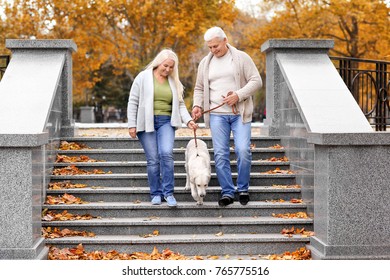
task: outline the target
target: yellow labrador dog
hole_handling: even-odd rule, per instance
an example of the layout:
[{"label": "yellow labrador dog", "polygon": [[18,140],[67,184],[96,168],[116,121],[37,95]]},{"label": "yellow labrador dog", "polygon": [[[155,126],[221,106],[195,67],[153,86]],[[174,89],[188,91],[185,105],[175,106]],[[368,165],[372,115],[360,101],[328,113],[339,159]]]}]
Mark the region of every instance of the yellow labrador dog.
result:
[{"label": "yellow labrador dog", "polygon": [[185,190],[191,190],[192,196],[197,203],[197,205],[203,205],[203,199],[206,194],[206,190],[208,186],[211,176],[210,156],[207,148],[207,144],[203,141],[199,139],[195,140],[193,139],[188,142],[186,149],[185,156],[186,180],[186,185]]}]

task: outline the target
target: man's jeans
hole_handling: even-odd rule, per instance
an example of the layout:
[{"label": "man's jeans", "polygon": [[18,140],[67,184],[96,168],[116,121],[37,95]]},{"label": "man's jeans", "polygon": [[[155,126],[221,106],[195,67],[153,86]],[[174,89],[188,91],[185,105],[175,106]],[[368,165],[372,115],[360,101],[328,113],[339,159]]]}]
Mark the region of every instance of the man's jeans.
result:
[{"label": "man's jeans", "polygon": [[230,162],[230,135],[232,130],[233,134],[235,151],[237,158],[237,167],[238,171],[237,184],[237,192],[247,192],[249,187],[250,175],[252,156],[250,148],[251,130],[251,123],[243,123],[240,115],[224,115],[210,114],[210,127],[212,136],[212,140],[214,152],[215,166],[219,183],[222,189],[221,195],[233,198],[236,190],[232,178]]},{"label": "man's jeans", "polygon": [[138,132],[137,135],[142,145],[145,152],[147,163],[147,171],[151,197],[157,196],[166,197],[173,194],[174,190],[174,170],[173,149],[175,134],[175,129],[171,125],[171,116],[154,116],[154,124],[155,132]]}]

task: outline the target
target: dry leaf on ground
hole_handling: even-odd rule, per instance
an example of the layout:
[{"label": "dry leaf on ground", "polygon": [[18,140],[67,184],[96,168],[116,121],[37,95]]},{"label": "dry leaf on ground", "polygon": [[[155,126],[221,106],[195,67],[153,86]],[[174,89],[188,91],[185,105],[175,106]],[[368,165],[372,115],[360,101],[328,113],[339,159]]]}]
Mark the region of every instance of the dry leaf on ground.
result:
[{"label": "dry leaf on ground", "polygon": [[190,259],[182,255],[174,252],[169,249],[164,250],[160,253],[155,246],[153,252],[149,254],[144,252],[122,253],[112,250],[108,252],[100,251],[86,252],[82,244],[80,244],[75,248],[70,249],[66,248],[60,249],[56,247],[50,247],[48,257],[49,260],[186,260]]},{"label": "dry leaf on ground", "polygon": [[273,212],[272,216],[278,218],[292,219],[296,218],[307,219],[308,217],[306,213],[304,212],[297,212],[295,213],[290,213],[278,214],[274,214]]},{"label": "dry leaf on ground", "polygon": [[272,157],[265,160],[261,160],[264,161],[279,162],[287,162],[289,161],[288,157],[284,156],[285,157]]},{"label": "dry leaf on ground", "polygon": [[46,202],[44,202],[51,205],[62,204],[84,204],[89,203],[82,200],[82,199],[66,193],[65,194],[57,196],[52,196],[48,195],[46,198]]},{"label": "dry leaf on ground", "polygon": [[290,251],[285,252],[282,254],[276,254],[267,256],[266,258],[270,260],[311,260],[311,251],[303,247],[293,252],[288,252]]},{"label": "dry leaf on ground", "polygon": [[60,145],[59,150],[78,150],[87,149],[91,149],[91,148],[84,144],[82,144],[74,142],[61,141]]},{"label": "dry leaf on ground", "polygon": [[76,156],[58,155],[57,155],[55,163],[65,163],[84,162],[104,162],[104,160],[98,160],[92,159],[85,155]]},{"label": "dry leaf on ground", "polygon": [[270,146],[269,148],[278,149],[283,149],[284,147],[279,144],[275,144],[277,145]]},{"label": "dry leaf on ground", "polygon": [[302,187],[299,185],[279,185],[275,184],[271,186],[274,188],[278,188],[287,189],[293,188],[291,189],[299,189]]},{"label": "dry leaf on ground", "polygon": [[152,237],[159,236],[159,232],[158,230],[154,230],[153,233],[141,235],[139,235],[140,237],[147,238]]},{"label": "dry leaf on ground", "polygon": [[261,174],[294,174],[294,172],[290,170],[283,170],[278,167],[273,170],[270,170],[265,172],[261,172]]},{"label": "dry leaf on ground", "polygon": [[63,181],[61,182],[57,182],[49,183],[48,185],[48,189],[53,190],[65,189],[80,188],[85,188],[88,186],[85,184],[73,184],[69,181]]},{"label": "dry leaf on ground", "polygon": [[93,232],[81,231],[77,231],[69,229],[66,228],[61,230],[58,228],[47,227],[43,227],[41,230],[42,234],[43,237],[52,239],[55,238],[59,238],[71,236],[93,237],[95,237],[95,235]]},{"label": "dry leaf on ground", "polygon": [[64,212],[58,213],[55,211],[49,211],[47,208],[42,211],[42,220],[45,221],[60,221],[79,220],[90,220],[94,218],[96,218],[89,214],[77,215],[79,214],[71,214],[66,210],[62,211]]},{"label": "dry leaf on ground", "polygon": [[91,171],[87,171],[79,168],[73,165],[65,167],[61,168],[57,168],[53,170],[52,174],[55,175],[59,176],[70,175],[82,175],[101,174],[112,174],[112,172],[111,171],[105,172],[103,170],[95,169]]}]

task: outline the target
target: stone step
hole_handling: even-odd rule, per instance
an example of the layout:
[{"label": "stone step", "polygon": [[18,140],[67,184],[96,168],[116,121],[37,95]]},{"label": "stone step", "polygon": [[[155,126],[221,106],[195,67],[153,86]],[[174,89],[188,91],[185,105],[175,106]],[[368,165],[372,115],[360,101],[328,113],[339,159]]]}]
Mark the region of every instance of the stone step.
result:
[{"label": "stone step", "polygon": [[[83,204],[65,204],[53,205],[43,204],[43,208],[59,212],[65,211],[77,215],[90,214],[96,218],[90,220],[43,222],[43,226],[47,226],[94,232],[97,236],[93,238],[77,237],[69,237],[47,240],[47,244],[62,248],[76,247],[81,242],[87,251],[99,250],[125,252],[151,252],[155,246],[161,251],[166,248],[189,256],[200,255],[251,255],[278,254],[288,251],[294,251],[309,244],[309,237],[294,235],[288,238],[280,233],[282,229],[294,227],[313,230],[313,219],[290,219],[276,218],[272,215],[307,211],[306,203],[294,203],[289,200],[301,198],[301,189],[285,188],[296,183],[296,174],[266,174],[265,172],[279,168],[284,171],[290,168],[290,162],[264,161],[272,157],[279,158],[285,156],[285,149],[274,146],[281,143],[279,137],[252,137],[252,163],[250,189],[251,201],[244,207],[237,201],[226,207],[220,207],[217,202],[221,191],[215,172],[211,136],[197,136],[207,143],[211,157],[212,175],[204,204],[199,207],[193,199],[189,191],[184,190],[186,178],[184,156],[186,144],[194,137],[176,137],[174,153],[175,167],[175,196],[179,205],[173,209],[164,202],[160,205],[151,205],[150,200],[150,192],[147,180],[145,154],[138,140],[124,137],[115,138],[105,137],[76,137],[61,139],[87,145],[93,149],[70,151],[57,150],[53,151],[61,155],[76,156],[84,155],[103,162],[81,163],[56,163],[53,168],[58,168],[73,165],[87,171],[98,169],[109,174],[86,175],[50,176],[51,182],[69,181],[74,184],[87,184],[88,188],[59,190],[46,190],[46,195],[60,195],[66,193],[77,196],[87,203]],[[230,145],[233,181],[237,180],[237,166],[232,139]],[[160,231],[158,236],[151,235],[156,230]]]},{"label": "stone step", "polygon": [[157,229],[161,235],[194,234],[206,234],[204,233],[215,234],[221,232],[225,234],[240,234],[279,233],[284,229],[299,228],[299,229],[312,230],[312,219],[285,219],[270,217],[182,217],[178,218],[166,217],[138,217],[134,218],[102,218],[87,220],[63,221],[42,222],[43,227],[56,227],[60,229],[66,228],[72,230],[92,232],[97,235],[143,235],[150,234]]},{"label": "stone step", "polygon": [[61,248],[71,248],[75,247],[79,244],[83,244],[85,251],[91,251],[102,250],[107,252],[111,250],[115,250],[122,253],[145,252],[152,252],[155,247],[160,251],[167,249],[188,256],[207,256],[214,255],[218,256],[233,255],[257,255],[280,254],[286,251],[294,251],[309,244],[309,237],[304,237],[297,235],[290,237],[286,237],[279,233],[271,234],[264,234],[226,234],[219,236],[212,234],[165,235],[161,235],[148,238],[141,237],[138,235],[102,235],[91,238],[85,237],[70,237],[54,239],[46,239],[47,245],[52,245]]},{"label": "stone step", "polygon": [[202,206],[197,205],[195,201],[178,201],[178,207],[168,207],[164,201],[161,205],[153,205],[149,202],[138,202],[94,202],[82,204],[59,204],[55,205],[43,204],[41,208],[51,210],[62,211],[66,210],[71,213],[80,215],[89,214],[95,217],[111,218],[128,217],[149,217],[153,216],[164,217],[174,217],[178,218],[183,217],[237,217],[244,216],[248,217],[267,216],[272,216],[273,213],[278,214],[302,212],[306,212],[307,207],[306,203],[277,202],[255,201],[251,201],[244,206],[237,202],[237,201],[225,207],[220,207],[217,202],[204,202]]},{"label": "stone step", "polygon": [[[145,154],[143,149],[91,149],[87,150],[57,150],[57,154],[61,155],[74,156],[86,155],[92,159],[98,160],[113,161],[145,161]],[[275,157],[279,158],[284,156],[285,151],[283,148],[279,149],[271,148],[255,148],[251,149],[252,153],[252,160],[265,160],[270,158]],[[174,160],[183,161],[185,160],[185,148],[175,148],[173,151]],[[230,149],[230,160],[236,160],[236,156],[233,149]],[[215,158],[213,149],[209,149],[211,159]]]},{"label": "stone step", "polygon": [[[88,188],[72,189],[49,190],[45,191],[47,195],[56,196],[61,195],[65,193],[73,195],[80,198],[84,201],[93,202],[105,201],[106,202],[127,202],[142,201],[146,202],[150,201],[150,191],[149,187],[102,187],[96,188],[86,187]],[[251,200],[254,201],[276,200],[281,199],[288,201],[292,199],[301,197],[300,189],[286,188],[280,188],[269,186],[251,186],[249,191]],[[192,202],[193,200],[190,191],[184,190],[184,186],[176,186],[174,196],[179,201],[185,201]],[[216,201],[220,198],[221,188],[219,187],[209,187],[207,190],[207,194],[203,201]]]},{"label": "stone step", "polygon": [[[147,164],[146,161],[130,161],[114,162],[86,162],[64,163],[55,163],[54,166],[56,168],[63,168],[68,166],[73,165],[81,169],[88,171],[92,171],[95,169],[103,170],[104,172],[121,173],[145,173]],[[266,172],[270,170],[277,168],[284,170],[289,169],[289,162],[275,161],[253,161],[252,164],[251,171],[255,173],[262,172]],[[185,173],[185,161],[174,161],[174,169],[176,173]],[[232,172],[237,172],[237,161],[231,161],[231,168]],[[211,172],[215,172],[215,162],[211,160]]]},{"label": "stone step", "polygon": [[[146,173],[135,173],[133,174],[109,174],[87,175],[70,175],[66,176],[52,175],[50,176],[51,182],[54,182],[70,180],[75,184],[86,184],[90,186],[100,186],[123,187],[139,187],[148,186],[147,175]],[[253,185],[265,186],[280,185],[291,185],[295,184],[295,174],[269,174],[251,173],[250,178],[250,184]],[[186,173],[175,173],[175,186],[184,186],[186,183]],[[219,186],[219,184],[215,173],[212,173],[211,179],[208,186]],[[237,177],[237,173],[232,173],[233,182]]]},{"label": "stone step", "polygon": [[[132,139],[129,137],[73,137],[69,138],[64,138],[60,141],[74,142],[84,144],[91,148],[96,149],[141,149],[142,147],[138,139]],[[251,137],[251,143],[258,147],[266,148],[272,146],[276,144],[280,144],[280,138],[278,137],[254,136],[256,137]],[[181,136],[175,137],[174,148],[185,148],[187,144],[193,137]],[[206,142],[207,145],[210,149],[212,146],[212,140],[211,136],[197,136],[197,139],[200,139]],[[232,147],[235,143],[231,137],[230,144]]]}]

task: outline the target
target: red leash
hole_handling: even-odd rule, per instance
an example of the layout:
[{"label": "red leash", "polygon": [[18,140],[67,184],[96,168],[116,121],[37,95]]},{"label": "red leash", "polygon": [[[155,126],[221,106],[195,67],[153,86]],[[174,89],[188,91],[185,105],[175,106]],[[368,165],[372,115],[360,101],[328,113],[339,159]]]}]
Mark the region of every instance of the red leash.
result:
[{"label": "red leash", "polygon": [[[226,103],[222,103],[217,106],[208,110],[204,111],[202,111],[201,115],[203,115],[219,108],[225,104]],[[237,115],[239,113],[236,106],[237,105],[233,105],[232,107],[232,111],[234,115]],[[196,130],[194,130],[194,137],[195,143],[195,147],[197,147],[197,141]],[[234,93],[231,91],[229,92],[228,92],[227,96],[228,96]],[[224,96],[221,97],[225,98]],[[197,120],[196,118],[195,122]]]}]

